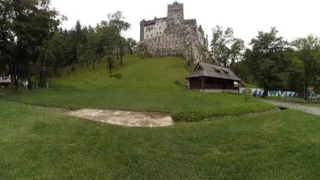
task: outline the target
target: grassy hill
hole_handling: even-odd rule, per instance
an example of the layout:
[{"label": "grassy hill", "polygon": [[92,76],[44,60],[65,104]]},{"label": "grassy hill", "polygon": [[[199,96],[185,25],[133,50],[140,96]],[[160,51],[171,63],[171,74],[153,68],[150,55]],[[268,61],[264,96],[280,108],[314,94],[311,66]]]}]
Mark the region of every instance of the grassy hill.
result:
[{"label": "grassy hill", "polygon": [[106,92],[110,91],[112,92],[116,91],[129,92],[141,94],[151,94],[158,93],[162,94],[175,93],[180,93],[183,89],[175,84],[176,80],[186,84],[185,78],[188,73],[185,68],[186,61],[181,58],[176,57],[162,58],[156,58],[142,59],[134,55],[127,55],[124,60],[124,65],[120,65],[118,61],[115,60],[115,67],[112,74],[122,74],[122,79],[110,78],[106,62],[102,62],[96,65],[96,69],[93,71],[91,66],[88,70],[87,66],[76,67],[76,71],[72,72],[68,69],[64,69],[61,73],[61,77],[53,79],[53,84],[57,86],[69,86],[71,85],[76,88],[91,90],[102,90]]},{"label": "grassy hill", "polygon": [[268,110],[273,107],[257,100],[252,100],[247,103],[244,102],[243,97],[239,95],[219,94],[208,94],[191,91],[186,90],[184,87],[186,83],[185,78],[188,73],[185,67],[186,61],[178,57],[140,59],[136,55],[124,57],[124,66],[116,64],[114,71],[122,74],[122,79],[110,78],[107,67],[106,62],[102,62],[96,65],[96,70],[88,69],[84,66],[75,68],[77,69],[71,73],[70,69],[65,69],[61,72],[61,76],[52,80],[54,88],[46,89],[41,89],[27,92],[11,93],[4,97],[9,100],[24,102],[32,104],[58,107],[62,107],[74,109],[87,108],[113,109],[143,111],[168,112],[187,110],[207,111],[212,115],[236,115],[251,112],[256,112]]}]

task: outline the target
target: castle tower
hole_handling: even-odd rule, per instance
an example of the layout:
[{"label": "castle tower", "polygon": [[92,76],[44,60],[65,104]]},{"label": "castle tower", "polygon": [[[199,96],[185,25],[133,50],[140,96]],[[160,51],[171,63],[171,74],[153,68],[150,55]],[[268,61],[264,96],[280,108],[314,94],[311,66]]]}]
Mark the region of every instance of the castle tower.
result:
[{"label": "castle tower", "polygon": [[145,22],[147,22],[143,19],[140,23],[140,41],[143,41],[144,39],[144,30]]},{"label": "castle tower", "polygon": [[174,2],[173,4],[169,4],[168,7],[168,11],[167,18],[170,20],[183,20],[184,18],[184,12],[183,3]]}]

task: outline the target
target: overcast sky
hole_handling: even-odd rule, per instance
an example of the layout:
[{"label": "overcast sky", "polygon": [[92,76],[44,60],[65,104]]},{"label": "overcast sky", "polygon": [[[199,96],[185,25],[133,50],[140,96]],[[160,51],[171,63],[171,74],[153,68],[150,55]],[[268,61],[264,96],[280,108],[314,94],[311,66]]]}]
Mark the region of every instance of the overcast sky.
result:
[{"label": "overcast sky", "polygon": [[[217,25],[224,27],[229,27],[234,28],[235,36],[244,40],[248,44],[251,39],[257,35],[258,31],[269,31],[272,26],[277,27],[279,34],[286,39],[291,40],[297,37],[302,37],[311,34],[320,35],[320,1],[318,0],[179,0],[180,3],[184,3],[184,15],[186,19],[197,18],[198,25],[202,25],[205,32],[211,40],[212,34],[212,28]],[[175,0],[82,0],[52,0],[52,5],[62,14],[68,17],[68,21],[64,22],[62,27],[69,28],[73,27],[77,20],[79,19],[83,25],[90,25],[94,26],[102,20],[107,20],[107,14],[118,11],[122,11],[126,19],[132,26],[130,30],[124,34],[127,37],[131,37],[139,41],[140,21],[143,19],[150,20],[156,17],[165,17],[167,14],[167,4],[171,4]]]}]

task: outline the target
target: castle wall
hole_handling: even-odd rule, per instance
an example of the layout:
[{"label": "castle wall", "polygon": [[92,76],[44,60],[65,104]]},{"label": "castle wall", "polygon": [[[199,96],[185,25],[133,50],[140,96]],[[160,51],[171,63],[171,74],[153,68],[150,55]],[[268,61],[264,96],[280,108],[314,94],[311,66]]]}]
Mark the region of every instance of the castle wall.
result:
[{"label": "castle wall", "polygon": [[160,36],[163,36],[164,34],[165,28],[166,30],[167,22],[164,20],[157,20],[159,21],[155,21],[155,23],[147,26],[144,26],[144,39],[148,39]]},{"label": "castle wall", "polygon": [[203,46],[205,46],[205,39],[203,35],[200,31],[197,30],[197,35],[199,43]]},{"label": "castle wall", "polygon": [[170,5],[168,5],[168,9],[167,18],[170,19],[184,19],[184,11],[183,4],[180,4],[176,2]]},{"label": "castle wall", "polygon": [[185,26],[185,24],[178,21],[168,21],[167,27],[165,31],[165,35],[146,39],[141,43],[147,48],[147,52],[151,54],[151,55],[155,57],[172,56],[182,56],[186,59],[196,61],[201,61],[203,58],[201,53],[199,52],[198,47],[202,46],[198,38],[197,32],[193,27]]},{"label": "castle wall", "polygon": [[195,62],[201,61],[208,57],[208,52],[203,52],[206,42],[202,28],[198,27],[196,19],[190,19],[184,20],[184,13],[183,4],[178,3],[177,1],[172,4],[168,5],[168,11],[167,18],[156,19],[149,21],[142,20],[140,24],[140,36],[139,51],[150,54],[155,57],[172,56],[182,56],[188,60],[192,60]]}]

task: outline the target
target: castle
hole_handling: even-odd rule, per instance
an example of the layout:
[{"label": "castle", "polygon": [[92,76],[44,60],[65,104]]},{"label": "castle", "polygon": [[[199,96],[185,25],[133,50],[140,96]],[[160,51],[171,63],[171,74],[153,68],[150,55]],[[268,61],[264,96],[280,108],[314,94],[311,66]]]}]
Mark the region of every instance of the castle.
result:
[{"label": "castle", "polygon": [[140,23],[140,41],[138,49],[140,52],[144,52],[156,57],[182,55],[186,60],[191,60],[195,62],[201,61],[208,56],[207,50],[208,46],[208,36],[205,37],[202,27],[197,25],[196,19],[184,19],[184,9],[183,4],[176,2],[172,3],[168,5],[167,17],[161,18],[154,18],[154,20],[148,20],[150,21],[142,20]]}]

